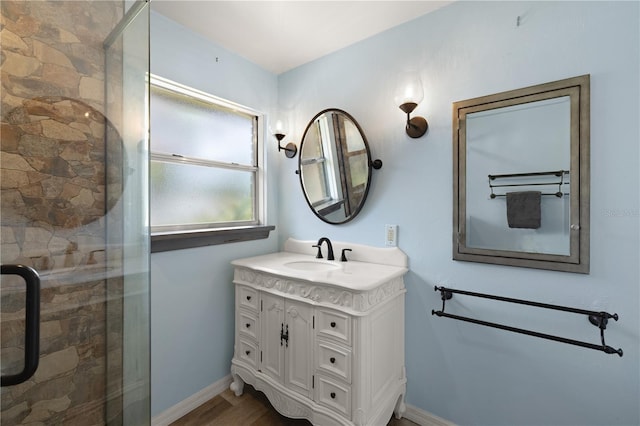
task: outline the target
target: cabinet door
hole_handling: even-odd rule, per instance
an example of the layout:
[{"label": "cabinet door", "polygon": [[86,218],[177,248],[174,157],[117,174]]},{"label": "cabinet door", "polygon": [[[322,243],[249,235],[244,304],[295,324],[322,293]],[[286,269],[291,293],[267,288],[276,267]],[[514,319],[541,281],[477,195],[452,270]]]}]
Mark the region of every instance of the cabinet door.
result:
[{"label": "cabinet door", "polygon": [[288,300],[285,303],[286,314],[285,329],[288,327],[288,345],[285,350],[285,385],[289,388],[310,398],[312,394],[312,381],[313,359],[312,355],[313,341],[313,309],[309,305],[299,302]]},{"label": "cabinet door", "polygon": [[260,344],[262,352],[262,361],[261,368],[263,372],[278,381],[283,381],[284,357],[284,343],[281,337],[281,331],[284,325],[284,299],[267,293],[262,293],[261,331]]}]

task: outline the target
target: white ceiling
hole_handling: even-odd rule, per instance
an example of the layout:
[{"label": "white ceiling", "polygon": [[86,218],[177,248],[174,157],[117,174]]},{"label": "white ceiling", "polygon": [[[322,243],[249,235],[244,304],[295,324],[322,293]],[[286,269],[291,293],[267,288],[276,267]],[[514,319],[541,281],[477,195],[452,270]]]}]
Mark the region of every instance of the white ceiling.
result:
[{"label": "white ceiling", "polygon": [[271,72],[279,74],[437,9],[452,2],[448,1],[365,1],[312,1],[308,0],[296,1],[231,1],[153,0],[152,9],[204,36],[219,45],[245,58]]}]

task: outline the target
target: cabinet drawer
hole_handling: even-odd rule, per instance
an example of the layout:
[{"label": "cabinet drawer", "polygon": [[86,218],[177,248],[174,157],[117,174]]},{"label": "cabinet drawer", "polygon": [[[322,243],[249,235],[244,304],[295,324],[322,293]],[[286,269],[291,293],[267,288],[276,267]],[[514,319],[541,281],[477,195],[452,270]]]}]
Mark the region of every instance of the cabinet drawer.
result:
[{"label": "cabinet drawer", "polygon": [[259,296],[257,290],[249,287],[239,285],[235,288],[238,296],[238,306],[246,308],[258,312]]},{"label": "cabinet drawer", "polygon": [[350,386],[343,383],[337,380],[318,375],[316,378],[316,401],[320,404],[337,411],[350,418],[351,413],[351,391]]},{"label": "cabinet drawer", "polygon": [[258,370],[258,347],[256,342],[244,339],[239,339],[238,348],[238,352],[235,356],[251,365],[254,369]]},{"label": "cabinet drawer", "polygon": [[252,338],[257,340],[259,331],[258,314],[257,312],[248,311],[241,308],[238,312],[238,321],[237,328],[241,336]]},{"label": "cabinet drawer", "polygon": [[318,309],[317,322],[317,332],[320,337],[326,337],[336,339],[350,346],[351,346],[351,317],[342,313],[336,311],[325,309]]},{"label": "cabinet drawer", "polygon": [[326,341],[316,341],[316,367],[320,372],[332,374],[345,381],[351,384],[351,350]]}]

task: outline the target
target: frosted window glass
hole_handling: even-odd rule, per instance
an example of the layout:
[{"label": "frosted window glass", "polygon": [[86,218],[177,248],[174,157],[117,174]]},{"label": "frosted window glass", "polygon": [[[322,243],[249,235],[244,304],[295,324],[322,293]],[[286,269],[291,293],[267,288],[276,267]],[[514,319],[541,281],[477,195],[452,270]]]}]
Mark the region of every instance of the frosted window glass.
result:
[{"label": "frosted window glass", "polygon": [[255,173],[250,171],[234,170],[186,164],[152,161],[150,167],[151,179],[154,183],[151,187],[151,221],[154,226],[164,226],[186,224],[211,224],[238,221],[254,221],[254,197]]},{"label": "frosted window glass", "polygon": [[152,86],[151,107],[151,151],[170,154],[178,154],[188,157],[247,165],[256,165],[256,157],[254,147],[254,116],[237,112],[197,99],[170,91],[156,86]]},{"label": "frosted window glass", "polygon": [[366,154],[362,154],[349,157],[349,168],[351,175],[351,184],[352,188],[361,185],[366,185],[368,177],[368,158]]},{"label": "frosted window glass", "polygon": [[320,162],[302,166],[304,179],[304,189],[310,203],[315,204],[325,200],[327,197],[327,191],[325,173],[324,163]]}]

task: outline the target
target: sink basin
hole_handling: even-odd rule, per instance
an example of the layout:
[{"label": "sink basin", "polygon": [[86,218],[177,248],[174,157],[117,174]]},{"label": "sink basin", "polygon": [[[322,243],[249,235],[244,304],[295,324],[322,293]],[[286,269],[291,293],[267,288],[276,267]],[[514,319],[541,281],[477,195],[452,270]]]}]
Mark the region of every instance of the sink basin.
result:
[{"label": "sink basin", "polygon": [[284,266],[292,269],[306,271],[329,271],[338,269],[341,267],[337,264],[332,263],[317,261],[295,261],[284,263]]}]

